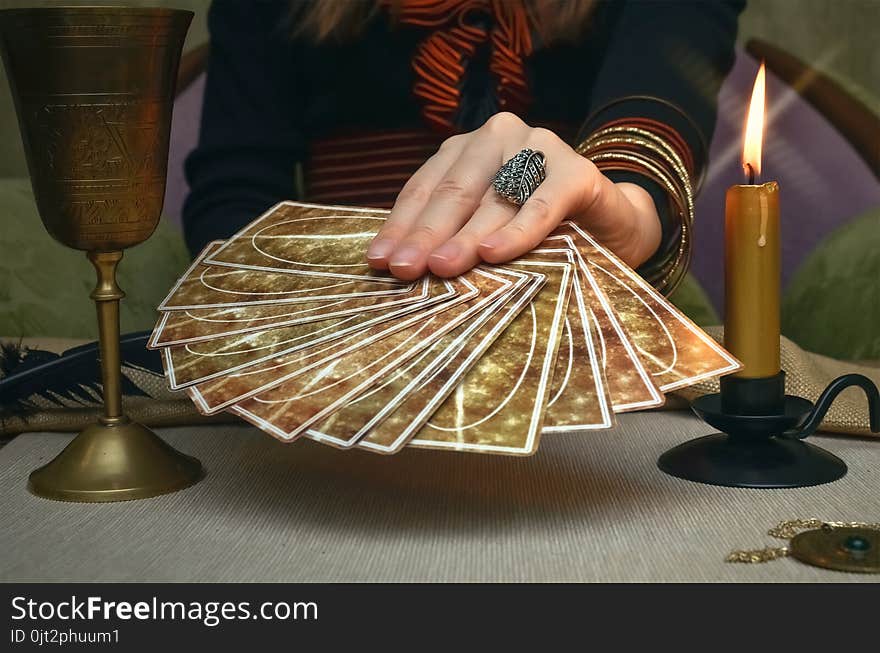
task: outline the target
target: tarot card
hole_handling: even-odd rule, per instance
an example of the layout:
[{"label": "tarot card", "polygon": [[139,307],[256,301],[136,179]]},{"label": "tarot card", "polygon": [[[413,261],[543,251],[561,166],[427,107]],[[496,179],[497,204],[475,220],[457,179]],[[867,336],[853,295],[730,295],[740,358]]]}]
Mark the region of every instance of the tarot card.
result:
[{"label": "tarot card", "polygon": [[452,300],[413,313],[409,313],[356,330],[342,338],[286,353],[280,353],[260,362],[188,387],[187,391],[199,410],[206,414],[215,413],[236,403],[317,369],[322,368],[335,359],[347,355],[404,329],[412,327],[437,314],[453,308],[460,303],[470,300],[478,296],[480,290],[464,278],[460,277],[451,281],[456,297]]},{"label": "tarot card", "polygon": [[[307,436],[322,442],[335,438],[357,442],[357,446],[384,454],[395,454],[424,424],[455,388],[458,382],[479,360],[496,339],[528,305],[547,281],[543,274],[530,273],[525,279],[529,282],[520,286],[487,310],[483,320],[478,320],[449,334],[422,357],[383,384],[358,397],[307,432]],[[491,268],[496,271],[509,274],[515,271]]]},{"label": "tarot card", "polygon": [[323,301],[331,301],[346,298],[382,296],[389,297],[399,296],[411,291],[415,284],[402,285],[383,278],[354,280],[302,275],[209,265],[204,263],[204,259],[219,248],[224,241],[214,241],[204,249],[158,307],[160,311],[216,308],[231,305],[256,305]]},{"label": "tarot card", "polygon": [[[666,399],[656,386],[638,354],[622,328],[608,299],[599,287],[577,247],[578,271],[577,279],[593,327],[591,333],[596,339],[596,345],[606,386],[611,399],[613,412],[619,413],[662,406]],[[544,243],[563,242],[572,243],[572,238],[553,234]]]},{"label": "tarot card", "polygon": [[601,289],[609,298],[627,334],[642,358],[655,383],[662,392],[668,392],[697,383],[701,380],[734,372],[742,367],[740,362],[731,355],[685,316],[640,276],[573,222],[565,222],[556,233],[571,237]]},{"label": "tarot card", "polygon": [[[435,341],[432,346],[382,378],[376,383],[306,431],[305,435],[311,439],[345,448],[360,440],[388,415],[431,375],[437,374],[450,357],[468,347],[485,347],[480,345],[490,327],[500,322],[508,323],[516,316],[508,308],[511,303],[519,303],[519,311],[543,283],[543,277],[494,267],[480,268],[485,273],[500,277],[511,282],[491,303],[486,303],[479,313]],[[498,333],[505,328],[502,324],[494,327]],[[524,290],[531,290],[523,299]]]},{"label": "tarot card", "polygon": [[457,292],[452,283],[435,279],[430,283],[429,298],[423,305],[399,307],[389,313],[384,311],[364,313],[315,322],[227,336],[223,336],[210,340],[163,348],[163,361],[171,388],[176,390],[242,369],[266,360],[340,338],[401,315],[428,310],[426,306],[433,307],[439,304],[442,310],[454,304],[446,301],[452,299],[464,301],[466,297],[456,297]]},{"label": "tarot card", "polygon": [[518,260],[567,262],[573,266],[574,279],[565,319],[562,341],[559,350],[543,427],[543,433],[610,428],[614,422],[610,399],[600,362],[590,333],[591,320],[578,279],[581,273],[577,270],[574,246],[570,239],[560,241],[549,241],[556,244],[565,243],[564,249],[540,247]]},{"label": "tarot card", "polygon": [[[573,274],[573,266],[566,263],[543,263],[523,261],[509,264],[513,269],[537,271],[547,276],[546,285],[529,304],[492,344],[481,358],[457,384],[452,392],[408,443],[410,446],[515,455],[531,455],[538,446],[546,405],[549,400],[553,371],[561,339]],[[434,393],[436,389],[429,383],[420,392]],[[407,408],[405,403],[398,410],[404,412]]]},{"label": "tarot card", "polygon": [[230,305],[213,308],[167,311],[162,314],[147,346],[153,349],[244,333],[325,320],[333,318],[379,310],[388,310],[401,306],[415,307],[428,297],[429,277],[424,277],[411,291],[395,296],[340,297],[336,299],[290,304]]},{"label": "tarot card", "polygon": [[386,272],[373,270],[366,262],[366,249],[390,212],[380,209],[323,206],[288,202],[279,203],[233,236],[205,259],[206,264],[269,271],[275,271],[345,279],[383,279],[391,283],[408,284],[396,279]]},{"label": "tarot card", "polygon": [[[463,276],[480,290],[479,295],[448,310],[430,317],[346,355],[334,359],[324,366],[290,379],[233,406],[229,410],[286,442],[294,441],[311,424],[322,419],[368,388],[378,383],[445,335],[495,303],[511,285],[508,280],[476,268]],[[349,446],[355,442],[330,442],[342,447]]]}]

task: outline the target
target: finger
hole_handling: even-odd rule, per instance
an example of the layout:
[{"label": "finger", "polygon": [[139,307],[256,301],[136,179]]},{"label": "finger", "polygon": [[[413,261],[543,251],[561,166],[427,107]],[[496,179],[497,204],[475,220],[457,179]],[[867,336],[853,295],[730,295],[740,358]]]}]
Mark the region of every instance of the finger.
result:
[{"label": "finger", "polygon": [[[395,276],[406,279],[418,278],[428,270],[428,258],[432,251],[452,237],[473,215],[490,185],[492,176],[501,165],[504,152],[504,143],[492,130],[478,130],[432,192],[429,200],[406,236],[392,253],[389,259],[389,268]],[[505,138],[516,139],[516,133],[509,133]]]},{"label": "finger", "polygon": [[421,166],[405,184],[398,195],[386,221],[373,239],[367,251],[367,260],[370,266],[376,269],[388,269],[388,258],[398,243],[410,230],[412,225],[429,199],[431,192],[441,180],[448,169],[459,155],[464,145],[462,137],[456,136],[446,140],[438,151]]},{"label": "finger", "polygon": [[660,245],[662,238],[662,226],[653,197],[643,187],[631,183],[624,182],[613,184],[618,198],[616,212],[623,216],[629,216],[630,229],[618,229],[620,245],[610,242],[611,249],[632,268],[636,268],[650,258]]},{"label": "finger", "polygon": [[481,262],[478,250],[480,242],[487,236],[511,221],[516,214],[519,207],[507,201],[495,192],[494,188],[488,188],[479,205],[470,220],[449,240],[431,253],[428,259],[428,265],[431,272],[442,277],[452,277],[462,274]]},{"label": "finger", "polygon": [[509,261],[533,249],[566,217],[584,203],[591,204],[598,180],[592,175],[601,176],[590,163],[575,153],[562,151],[554,158],[548,157],[548,162],[553,161],[553,171],[549,171],[545,180],[522,206],[513,219],[500,229],[482,239],[478,249],[479,256],[489,263],[499,263]]},{"label": "finger", "polygon": [[[511,221],[521,208],[507,200],[490,187],[486,192],[472,219],[451,239],[433,252],[429,258],[429,269],[438,276],[449,277],[459,275],[480,263],[479,247],[482,240]],[[553,132],[542,128],[534,129],[529,128],[526,140],[536,149],[542,148],[553,151],[566,151],[564,144]],[[519,143],[525,142],[508,139],[505,143],[505,150],[502,160],[507,161],[520,151]]]}]

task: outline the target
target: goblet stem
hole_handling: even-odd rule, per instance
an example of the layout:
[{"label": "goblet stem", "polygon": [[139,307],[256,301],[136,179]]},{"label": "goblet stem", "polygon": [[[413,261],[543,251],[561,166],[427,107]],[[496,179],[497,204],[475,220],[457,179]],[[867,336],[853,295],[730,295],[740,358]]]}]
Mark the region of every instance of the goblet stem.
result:
[{"label": "goblet stem", "polygon": [[122,251],[88,252],[87,256],[95,268],[97,275],[97,284],[90,296],[96,303],[99,333],[99,341],[104,403],[104,416],[100,421],[106,424],[114,424],[120,422],[123,418],[121,391],[121,371],[120,348],[119,302],[125,295],[116,283],[116,272],[117,266],[123,255]]},{"label": "goblet stem", "polygon": [[128,419],[122,410],[119,303],[124,294],[116,282],[116,268],[123,255],[122,250],[87,253],[97,272],[97,284],[90,296],[96,302],[99,332],[99,341],[105,411],[103,417],[80,433],[56,458],[32,473],[29,479],[29,489],[39,496],[57,500],[91,502],[108,502],[145,498],[179,490],[196,482],[205,474],[199,461],[174,449],[145,427]]}]

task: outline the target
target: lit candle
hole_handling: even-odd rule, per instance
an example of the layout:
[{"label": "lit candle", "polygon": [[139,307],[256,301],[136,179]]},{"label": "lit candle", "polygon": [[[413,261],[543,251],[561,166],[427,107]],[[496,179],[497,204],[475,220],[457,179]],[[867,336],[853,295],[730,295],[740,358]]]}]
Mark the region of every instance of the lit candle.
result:
[{"label": "lit candle", "polygon": [[765,378],[778,374],[780,370],[780,249],[779,188],[775,181],[757,185],[754,180],[760,175],[765,101],[765,71],[762,63],[757,75],[747,117],[742,157],[743,167],[748,183],[730,187],[726,193],[725,225],[725,347],[744,364],[736,376],[743,378]]}]

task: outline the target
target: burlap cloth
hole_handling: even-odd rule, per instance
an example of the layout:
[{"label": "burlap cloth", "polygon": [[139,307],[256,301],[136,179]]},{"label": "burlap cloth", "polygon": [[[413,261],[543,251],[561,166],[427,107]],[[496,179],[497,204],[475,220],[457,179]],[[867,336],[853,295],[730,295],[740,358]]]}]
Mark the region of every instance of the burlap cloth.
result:
[{"label": "burlap cloth", "polygon": [[[237,417],[224,413],[212,416],[201,415],[183,392],[169,392],[164,377],[131,368],[123,368],[123,372],[150,397],[125,396],[123,401],[126,412],[133,420],[151,427],[181,426],[239,421]],[[843,374],[858,373],[868,377],[880,387],[880,367],[841,361],[804,351],[787,338],[781,337],[781,357],[783,369],[786,373],[786,392],[815,401],[831,380]],[[36,411],[21,415],[0,415],[0,437],[26,432],[56,431],[75,432],[94,422],[101,413],[100,404],[97,397],[95,403],[89,407],[62,408],[47,402]],[[850,388],[841,393],[826,415],[819,430],[830,433],[879,436],[870,432],[868,410],[864,392],[858,388]],[[716,378],[676,392],[677,396],[689,401],[704,394],[719,392],[719,383]],[[721,343],[724,330],[720,327],[707,327],[706,332]],[[686,408],[685,402],[672,400],[668,408]],[[36,347],[42,344],[37,340],[25,341],[28,346]]]}]

